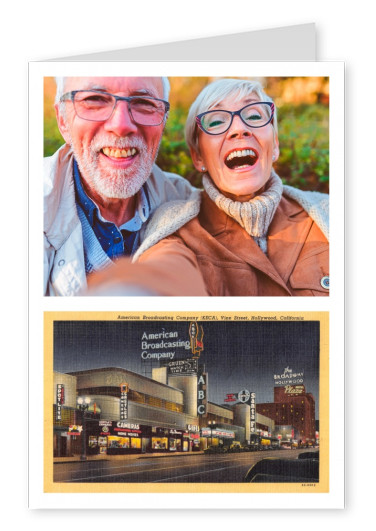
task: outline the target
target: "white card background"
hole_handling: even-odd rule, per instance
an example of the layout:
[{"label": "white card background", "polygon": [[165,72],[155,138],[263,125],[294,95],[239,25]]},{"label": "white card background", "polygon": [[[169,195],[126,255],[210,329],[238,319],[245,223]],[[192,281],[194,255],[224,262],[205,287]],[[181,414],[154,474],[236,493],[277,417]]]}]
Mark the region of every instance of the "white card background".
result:
[{"label": "white card background", "polygon": [[[12,451],[9,455],[9,438],[1,439],[3,454],[12,457],[2,462],[3,476],[6,480],[7,502],[3,513],[4,521],[39,529],[49,529],[55,525],[71,525],[73,514],[78,525],[121,523],[124,513],[98,513],[61,511],[32,513],[27,511],[27,463],[28,453],[25,440],[28,423],[27,386],[27,248],[27,156],[28,134],[25,125],[27,113],[27,61],[67,56],[214,35],[241,32],[315,21],[317,30],[317,57],[321,60],[345,60],[347,65],[347,84],[346,107],[348,127],[346,131],[347,197],[347,314],[348,330],[346,336],[348,346],[347,375],[348,392],[346,441],[347,445],[347,508],[346,512],[279,511],[269,512],[207,511],[198,513],[200,524],[249,525],[251,517],[254,524],[283,525],[304,525],[304,529],[316,529],[321,525],[339,525],[344,529],[352,529],[368,521],[373,505],[372,475],[369,471],[368,452],[359,451],[359,434],[373,434],[374,429],[369,417],[369,408],[359,404],[373,404],[373,342],[374,316],[372,311],[374,288],[368,273],[373,246],[369,242],[369,229],[372,225],[373,208],[364,208],[364,195],[375,197],[372,157],[374,150],[373,120],[365,121],[353,103],[364,96],[365,89],[374,84],[375,70],[370,63],[370,51],[375,48],[374,19],[368,15],[369,3],[363,0],[352,6],[321,0],[311,3],[295,0],[283,2],[269,0],[266,6],[256,10],[247,0],[238,0],[235,9],[224,2],[206,2],[191,0],[181,22],[181,11],[174,0],[167,0],[159,4],[145,0],[142,30],[136,25],[127,25],[123,16],[112,16],[110,21],[97,16],[103,2],[92,2],[90,11],[84,2],[69,8],[58,3],[37,0],[29,3],[6,3],[2,8],[3,29],[2,33],[3,73],[12,77],[13,93],[19,104],[5,106],[3,117],[2,139],[8,153],[3,159],[3,186],[6,197],[5,214],[7,219],[12,220],[19,246],[17,257],[2,261],[3,299],[6,309],[3,364],[4,373],[15,377],[5,379],[0,389],[2,402],[13,400],[17,411],[17,436],[12,437]],[[159,515],[165,524],[192,528],[192,512],[171,511],[167,514],[150,511],[142,514],[142,519],[151,525]],[[112,13],[125,15],[123,0],[114,0],[111,4]],[[127,521],[139,525],[140,513],[128,513]],[[2,83],[2,97],[8,94],[9,83]],[[15,183],[19,183],[15,201]]]}]

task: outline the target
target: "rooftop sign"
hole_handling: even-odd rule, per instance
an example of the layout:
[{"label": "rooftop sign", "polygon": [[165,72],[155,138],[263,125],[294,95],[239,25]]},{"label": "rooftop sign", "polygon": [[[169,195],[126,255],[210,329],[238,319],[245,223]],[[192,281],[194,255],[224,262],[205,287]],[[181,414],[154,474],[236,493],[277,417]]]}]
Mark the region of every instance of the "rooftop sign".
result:
[{"label": "rooftop sign", "polygon": [[171,375],[178,375],[197,374],[198,368],[198,359],[185,359],[183,360],[176,360],[164,362],[164,366],[168,366],[168,373]]},{"label": "rooftop sign", "polygon": [[179,339],[179,333],[176,331],[167,331],[164,329],[156,333],[149,333],[143,332],[141,339],[141,358],[144,360],[155,360],[174,359],[176,354],[176,348],[188,350],[190,349],[190,341]]},{"label": "rooftop sign", "polygon": [[194,358],[198,358],[202,350],[204,350],[203,339],[204,334],[202,325],[195,322],[191,322],[189,326],[190,347]]},{"label": "rooftop sign", "polygon": [[274,385],[282,385],[287,386],[285,385],[303,384],[304,380],[304,371],[302,370],[298,371],[294,371],[288,367],[286,367],[281,374],[274,374]]}]

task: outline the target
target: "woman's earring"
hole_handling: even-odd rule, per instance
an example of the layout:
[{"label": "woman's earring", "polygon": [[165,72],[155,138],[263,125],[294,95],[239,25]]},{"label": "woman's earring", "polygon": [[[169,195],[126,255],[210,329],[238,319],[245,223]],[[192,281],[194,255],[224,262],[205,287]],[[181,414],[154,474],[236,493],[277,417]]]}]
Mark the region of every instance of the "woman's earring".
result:
[{"label": "woman's earring", "polygon": [[207,171],[206,170],[206,169],[203,165],[201,168],[202,173],[203,172]]}]

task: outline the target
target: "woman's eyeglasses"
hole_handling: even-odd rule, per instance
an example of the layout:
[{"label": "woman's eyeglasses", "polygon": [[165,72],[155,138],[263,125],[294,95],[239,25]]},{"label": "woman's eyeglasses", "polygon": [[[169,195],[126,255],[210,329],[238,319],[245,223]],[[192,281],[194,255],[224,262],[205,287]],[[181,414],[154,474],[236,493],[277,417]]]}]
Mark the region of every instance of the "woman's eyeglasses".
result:
[{"label": "woman's eyeglasses", "polygon": [[212,110],[199,114],[196,118],[196,122],[201,130],[210,135],[217,135],[222,134],[229,130],[233,122],[234,116],[239,116],[243,123],[250,128],[258,128],[263,127],[270,123],[273,119],[275,106],[274,103],[268,102],[256,102],[251,104],[250,104],[237,111],[217,110]]}]

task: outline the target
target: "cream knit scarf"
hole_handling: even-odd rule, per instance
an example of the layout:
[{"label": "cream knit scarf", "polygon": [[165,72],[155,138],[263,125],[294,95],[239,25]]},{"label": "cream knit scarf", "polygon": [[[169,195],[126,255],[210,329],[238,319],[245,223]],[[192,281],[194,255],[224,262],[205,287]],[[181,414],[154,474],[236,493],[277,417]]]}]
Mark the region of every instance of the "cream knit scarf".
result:
[{"label": "cream knit scarf", "polygon": [[221,210],[238,222],[255,241],[263,252],[267,254],[267,232],[276,210],[280,202],[283,190],[282,182],[276,173],[272,170],[270,178],[266,185],[266,189],[263,193],[247,202],[243,202],[235,201],[223,195],[216,187],[207,173],[203,177],[203,186],[208,195]]}]

